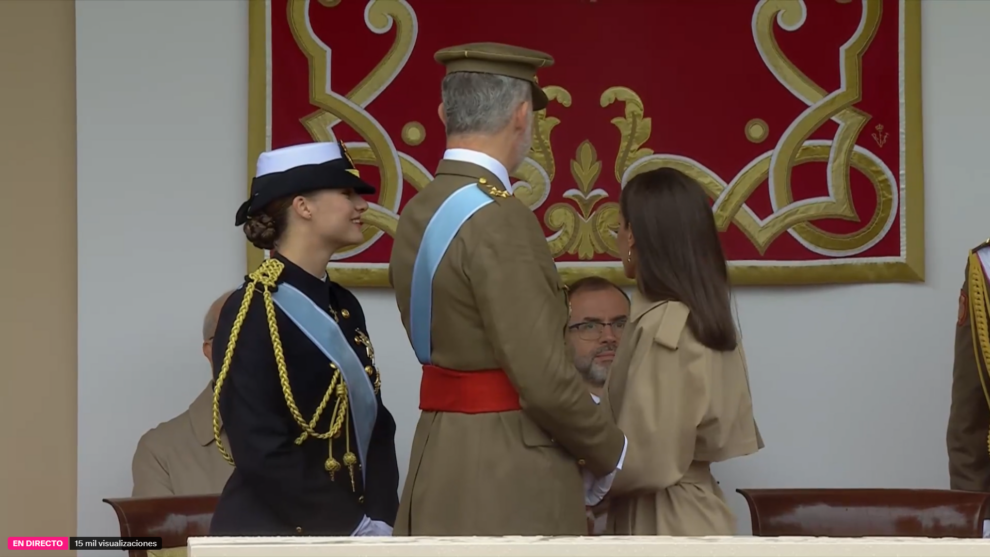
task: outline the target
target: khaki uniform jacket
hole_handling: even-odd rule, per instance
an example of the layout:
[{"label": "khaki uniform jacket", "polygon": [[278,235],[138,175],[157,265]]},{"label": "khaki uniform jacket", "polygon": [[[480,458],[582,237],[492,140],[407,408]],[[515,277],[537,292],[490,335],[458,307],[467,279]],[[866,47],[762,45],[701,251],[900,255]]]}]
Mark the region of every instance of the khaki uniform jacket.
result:
[{"label": "khaki uniform jacket", "polygon": [[[959,311],[956,328],[955,351],[952,375],[951,402],[946,438],[949,465],[950,487],[954,490],[981,492],[990,492],[990,453],[988,449],[988,435],[990,431],[990,409],[980,376],[986,368],[981,354],[974,350],[973,332],[969,311],[969,268],[967,264],[967,279],[964,283],[959,298]],[[984,381],[990,379],[984,375]]]},{"label": "khaki uniform jacket", "polygon": [[764,446],[754,418],[746,364],[741,345],[733,352],[715,352],[697,341],[686,324],[690,309],[680,302],[650,302],[637,292],[633,297],[630,317],[606,383],[606,403],[630,442],[625,461],[611,488],[607,533],[618,535],[654,535],[699,536],[736,534],[736,521],[709,469],[709,464],[755,453]]},{"label": "khaki uniform jacket", "polygon": [[[476,414],[423,412],[416,429],[394,535],[439,536],[582,535],[587,533],[580,465],[601,477],[614,470],[623,449],[624,436],[590,397],[568,354],[563,334],[569,317],[565,286],[561,282],[542,230],[534,214],[517,198],[493,196],[495,202],[481,209],[461,227],[437,269],[433,284],[432,335],[432,364],[458,371],[504,369],[519,394],[522,411]],[[442,202],[459,188],[485,178],[487,184],[504,193],[504,184],[489,170],[473,163],[445,160],[440,163],[435,180],[407,203],[400,219],[390,263],[390,278],[404,325],[408,333],[412,268],[425,228]]]},{"label": "khaki uniform jacket", "polygon": [[[223,458],[215,444],[212,426],[212,409],[213,385],[212,380],[185,412],[147,432],[140,438],[132,463],[133,484],[132,497],[160,497],[219,494],[223,489],[234,468]],[[228,446],[226,434],[221,432],[221,441]]]}]

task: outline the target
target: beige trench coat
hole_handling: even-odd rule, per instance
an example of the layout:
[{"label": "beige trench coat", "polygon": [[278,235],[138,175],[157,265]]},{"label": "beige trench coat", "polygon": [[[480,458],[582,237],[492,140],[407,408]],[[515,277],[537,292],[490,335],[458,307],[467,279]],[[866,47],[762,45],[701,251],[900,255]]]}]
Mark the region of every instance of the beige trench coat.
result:
[{"label": "beige trench coat", "polygon": [[754,418],[745,359],[741,346],[732,352],[716,352],[700,344],[687,327],[688,307],[678,302],[650,302],[638,293],[633,296],[631,314],[605,387],[607,404],[630,442],[623,468],[617,475],[611,491],[607,533],[615,535],[665,535],[684,536],[735,535],[737,522],[709,469],[709,464],[757,452],[764,446]]},{"label": "beige trench coat", "polygon": [[[478,211],[459,231],[436,271],[433,284],[432,364],[459,371],[504,369],[519,394],[522,411],[480,414],[423,412],[416,429],[394,535],[439,536],[578,535],[587,534],[581,465],[601,477],[616,468],[625,440],[606,412],[592,401],[567,352],[564,331],[569,317],[566,295],[540,225],[533,213],[517,198],[493,196],[494,202]],[[415,196],[402,211],[390,263],[390,278],[404,325],[408,333],[412,268],[425,228],[441,203],[459,188],[483,179],[498,192],[505,192],[504,185],[488,169],[466,162],[443,160],[434,181]]]},{"label": "beige trench coat", "polygon": [[[213,494],[220,494],[234,469],[222,456],[216,446],[212,426],[212,409],[213,385],[212,380],[185,412],[147,432],[140,439],[132,461],[133,488],[131,497],[162,497]],[[221,441],[228,446],[225,432],[221,431]]]}]

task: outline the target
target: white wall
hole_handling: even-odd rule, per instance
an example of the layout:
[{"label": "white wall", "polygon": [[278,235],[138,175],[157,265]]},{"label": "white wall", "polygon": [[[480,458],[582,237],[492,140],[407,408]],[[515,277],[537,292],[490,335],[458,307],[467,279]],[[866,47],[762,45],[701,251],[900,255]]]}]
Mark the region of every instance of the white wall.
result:
[{"label": "white wall", "polygon": [[[115,535],[116,520],[101,498],[130,494],[130,457],[142,432],[184,410],[206,382],[209,370],[199,351],[201,317],[210,301],[245,275],[244,242],[232,219],[246,188],[247,2],[205,2],[89,0],[77,3],[79,217],[79,535]],[[719,466],[717,472],[747,532],[749,515],[735,487],[948,487],[943,433],[947,419],[956,302],[967,251],[989,234],[984,211],[990,204],[990,173],[985,165],[990,112],[982,108],[990,77],[983,69],[990,42],[981,22],[990,21],[990,2],[926,0],[923,8],[927,283],[920,285],[865,285],[825,288],[740,289],[738,296],[757,414],[768,447],[757,456]],[[397,417],[400,466],[405,468],[417,410],[418,367],[401,327],[391,291],[359,291],[384,370],[386,400]]]}]

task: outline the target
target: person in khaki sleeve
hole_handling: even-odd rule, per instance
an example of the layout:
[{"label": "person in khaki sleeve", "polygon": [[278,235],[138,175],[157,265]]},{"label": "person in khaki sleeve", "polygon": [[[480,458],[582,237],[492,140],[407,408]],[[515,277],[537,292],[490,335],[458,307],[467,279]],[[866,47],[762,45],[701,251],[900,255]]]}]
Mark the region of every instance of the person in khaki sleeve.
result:
[{"label": "person in khaki sleeve", "polygon": [[[990,266],[990,239],[971,251],[966,268],[966,277],[960,292],[956,330],[950,410],[946,438],[949,466],[950,489],[977,492],[990,492],[990,377],[986,362],[990,354],[990,333],[979,323],[986,323],[989,283],[987,270]],[[984,525],[984,537],[990,537],[990,519]]]},{"label": "person in khaki sleeve", "polygon": [[764,446],[753,415],[746,362],[732,313],[727,266],[708,199],[700,185],[676,169],[664,168],[635,175],[622,190],[617,243],[626,275],[637,280],[630,316],[606,385],[606,404],[629,439],[628,456],[612,487],[606,532],[616,535],[711,536],[736,534],[736,520],[711,472],[709,464],[755,453]]},{"label": "person in khaki sleeve", "polygon": [[397,230],[390,262],[390,279],[402,320],[423,369],[420,396],[421,417],[417,426],[394,535],[435,536],[587,535],[585,507],[599,502],[610,484],[626,448],[623,434],[591,398],[570,358],[564,338],[568,317],[566,290],[558,274],[542,228],[528,207],[511,195],[510,173],[522,162],[532,142],[533,111],[545,108],[548,99],[536,83],[536,70],[554,61],[545,53],[491,42],[444,48],[434,58],[446,66],[439,116],[445,122],[448,148],[432,182],[405,205]]},{"label": "person in khaki sleeve", "polygon": [[[217,494],[222,491],[233,469],[224,459],[215,446],[212,419],[213,383],[212,379],[185,412],[147,432],[140,438],[132,463],[133,486],[132,497],[160,497],[211,494]],[[203,355],[211,362],[213,337],[219,312],[230,293],[228,292],[213,302],[206,314],[203,325]],[[222,440],[226,444],[226,435],[222,433]]]}]

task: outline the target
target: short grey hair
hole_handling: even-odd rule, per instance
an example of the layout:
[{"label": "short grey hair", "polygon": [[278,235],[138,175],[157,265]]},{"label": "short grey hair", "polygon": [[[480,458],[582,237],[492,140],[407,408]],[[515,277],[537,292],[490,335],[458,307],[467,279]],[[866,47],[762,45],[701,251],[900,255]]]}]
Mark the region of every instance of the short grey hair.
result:
[{"label": "short grey hair", "polygon": [[442,83],[442,98],[446,120],[446,131],[448,136],[467,134],[478,134],[491,135],[505,128],[510,122],[513,113],[522,102],[528,101],[532,102],[530,82],[510,77],[485,73],[465,72],[455,72],[446,76]]}]

